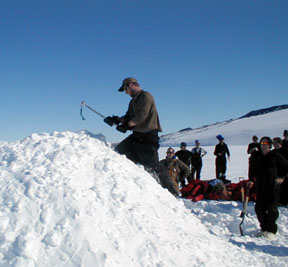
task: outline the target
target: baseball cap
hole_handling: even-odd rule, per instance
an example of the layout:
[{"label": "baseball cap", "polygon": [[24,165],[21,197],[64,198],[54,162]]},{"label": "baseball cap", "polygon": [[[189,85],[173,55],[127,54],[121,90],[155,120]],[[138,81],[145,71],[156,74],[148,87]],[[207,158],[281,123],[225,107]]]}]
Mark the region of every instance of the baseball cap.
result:
[{"label": "baseball cap", "polygon": [[119,92],[123,92],[124,90],[124,86],[128,85],[130,83],[136,83],[138,82],[135,78],[131,77],[127,77],[129,78],[125,78],[122,83],[122,85],[118,90]]}]

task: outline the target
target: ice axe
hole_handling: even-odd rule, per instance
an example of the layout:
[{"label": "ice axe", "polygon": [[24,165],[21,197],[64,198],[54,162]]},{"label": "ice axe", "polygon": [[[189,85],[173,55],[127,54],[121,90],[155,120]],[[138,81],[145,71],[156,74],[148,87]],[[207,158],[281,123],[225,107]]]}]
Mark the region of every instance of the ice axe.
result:
[{"label": "ice axe", "polygon": [[86,101],[81,101],[81,106],[80,104],[81,108],[80,111],[80,115],[82,119],[82,120],[86,120],[85,119],[82,113],[82,110],[84,106],[92,111],[104,119],[105,119],[105,116],[91,107],[84,102]]},{"label": "ice axe", "polygon": [[242,200],[243,208],[244,208],[245,197],[244,193],[244,189],[243,185],[244,177],[239,177],[239,182],[241,186],[240,193],[241,191],[241,202]]},{"label": "ice axe", "polygon": [[[244,236],[244,233],[242,227],[243,221],[244,223],[245,216],[247,216],[247,208],[249,200],[249,195],[250,191],[248,186],[247,188],[246,195],[245,199],[243,203],[243,209],[240,215],[240,216],[242,219],[239,225],[239,228],[241,236]],[[242,183],[241,185],[241,195],[245,196],[244,195],[244,189]],[[243,198],[244,200],[244,197]]]}]

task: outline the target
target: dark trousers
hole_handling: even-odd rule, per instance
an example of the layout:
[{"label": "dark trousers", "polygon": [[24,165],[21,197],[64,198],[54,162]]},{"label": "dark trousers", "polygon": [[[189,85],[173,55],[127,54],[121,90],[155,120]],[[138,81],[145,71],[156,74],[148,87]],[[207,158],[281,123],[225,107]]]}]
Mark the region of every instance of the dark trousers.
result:
[{"label": "dark trousers", "polygon": [[260,197],[257,194],[256,199],[255,211],[262,231],[267,231],[276,234],[277,230],[277,226],[276,221],[279,215],[279,212],[276,205],[270,201],[264,198],[266,196]]},{"label": "dark trousers", "polygon": [[248,177],[250,181],[254,181],[255,177],[256,177],[257,167],[257,159],[256,159],[252,157],[250,157],[249,160],[248,173]]},{"label": "dark trousers", "polygon": [[195,173],[196,175],[196,179],[200,179],[201,170],[202,168],[202,164],[196,164],[192,166],[192,176],[194,180],[195,177]]},{"label": "dark trousers", "polygon": [[159,146],[158,139],[158,134],[152,133],[138,133],[134,132],[115,147],[115,151],[121,154],[126,155],[126,157],[132,161],[137,164],[138,163],[142,165],[147,169],[151,169],[154,170],[158,165],[159,161],[158,150]]},{"label": "dark trousers", "polygon": [[[226,157],[216,157],[215,163],[216,167],[216,178],[221,179],[225,179],[226,167]],[[220,174],[222,174],[222,175],[220,178]]]}]

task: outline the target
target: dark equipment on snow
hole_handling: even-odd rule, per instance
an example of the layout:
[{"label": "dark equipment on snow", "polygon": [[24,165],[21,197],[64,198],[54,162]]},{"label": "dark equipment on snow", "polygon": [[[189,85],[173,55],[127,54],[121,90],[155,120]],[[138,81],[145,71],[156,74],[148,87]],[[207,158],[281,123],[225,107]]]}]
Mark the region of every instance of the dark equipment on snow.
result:
[{"label": "dark equipment on snow", "polygon": [[[249,186],[247,187],[246,196],[244,200],[244,188],[241,182],[241,194],[243,206],[243,209],[240,215],[240,216],[242,219],[239,225],[239,228],[241,236],[244,236],[244,231],[243,233],[242,225],[244,221],[245,217],[246,216],[248,215],[247,208],[249,200],[249,195],[250,193]],[[241,178],[238,179],[241,181]]]},{"label": "dark equipment on snow", "polygon": [[86,120],[85,119],[82,113],[82,108],[85,106],[86,107],[98,115],[104,119],[106,118],[105,116],[94,109],[85,103],[85,101],[82,101],[81,104],[80,115],[82,119],[82,120]]}]

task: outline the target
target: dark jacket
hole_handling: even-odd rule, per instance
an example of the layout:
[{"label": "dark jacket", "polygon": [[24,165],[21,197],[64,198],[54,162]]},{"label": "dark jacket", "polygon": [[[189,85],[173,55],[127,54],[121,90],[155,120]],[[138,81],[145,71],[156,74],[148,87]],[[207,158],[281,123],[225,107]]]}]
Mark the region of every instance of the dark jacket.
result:
[{"label": "dark jacket", "polygon": [[[282,157],[288,162],[288,149],[282,147],[278,149],[274,149],[270,152],[274,153],[278,153]],[[288,169],[284,166],[286,165],[283,166],[283,164],[280,164],[278,167],[278,176],[281,177],[286,176],[287,174]]]},{"label": "dark jacket", "polygon": [[206,150],[202,149],[204,148],[199,147],[198,151],[196,147],[194,147],[191,152],[192,156],[191,159],[191,163],[194,167],[197,166],[202,166],[202,157],[207,154]]},{"label": "dark jacket", "polygon": [[256,189],[258,197],[269,199],[273,199],[273,192],[275,181],[275,179],[280,178],[283,174],[283,169],[287,174],[288,170],[288,161],[284,159],[284,157],[274,151],[270,151],[269,153],[265,155],[261,152],[257,152],[257,162],[256,185]]},{"label": "dark jacket", "polygon": [[[221,159],[226,160],[226,153],[229,158],[230,156],[230,152],[226,143],[220,144],[222,143],[219,143],[215,146],[214,155],[218,157],[217,158]],[[222,155],[219,155],[220,154]]]},{"label": "dark jacket", "polygon": [[179,159],[183,162],[188,166],[190,166],[191,162],[191,157],[192,155],[190,151],[186,150],[178,150],[175,154],[178,158]]},{"label": "dark jacket", "polygon": [[[250,157],[255,157],[257,155],[257,151],[261,151],[261,147],[259,143],[255,143],[253,142],[249,144],[247,149],[247,153],[251,155]],[[252,151],[252,152],[250,151],[254,148],[255,148],[257,149]]]},{"label": "dark jacket", "polygon": [[282,146],[283,148],[287,148],[288,150],[288,140],[284,139],[282,141]]},{"label": "dark jacket", "polygon": [[148,92],[141,90],[131,100],[129,104],[128,110],[126,113],[126,115],[121,118],[121,121],[127,121],[131,120],[137,125],[133,129],[133,131],[141,133],[146,133],[155,130],[162,133],[162,128],[161,128],[158,114],[153,96]]}]

